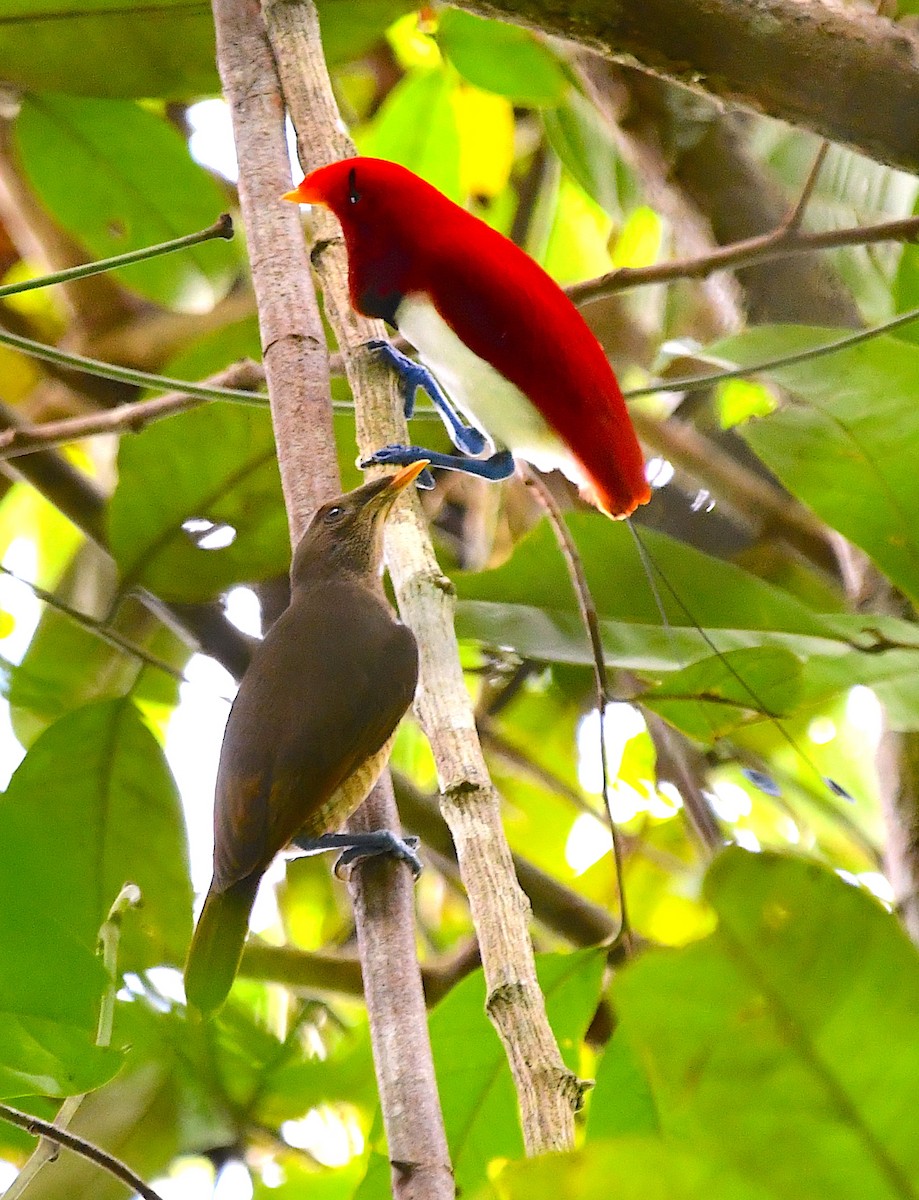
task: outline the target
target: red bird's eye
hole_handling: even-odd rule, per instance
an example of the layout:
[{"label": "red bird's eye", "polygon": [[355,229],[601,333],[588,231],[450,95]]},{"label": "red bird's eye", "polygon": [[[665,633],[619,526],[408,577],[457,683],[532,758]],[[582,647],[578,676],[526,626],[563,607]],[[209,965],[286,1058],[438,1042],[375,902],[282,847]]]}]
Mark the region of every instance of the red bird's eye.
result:
[{"label": "red bird's eye", "polygon": [[357,189],[356,176],[356,169],[352,168],[349,172],[348,177],[348,200],[351,205],[356,205],[360,199],[360,194]]}]

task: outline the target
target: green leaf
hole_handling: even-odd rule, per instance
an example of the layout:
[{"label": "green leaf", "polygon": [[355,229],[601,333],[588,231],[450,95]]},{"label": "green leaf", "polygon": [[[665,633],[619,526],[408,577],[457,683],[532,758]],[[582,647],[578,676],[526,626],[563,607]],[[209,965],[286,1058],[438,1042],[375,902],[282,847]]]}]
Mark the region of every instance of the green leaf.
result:
[{"label": "green leaf", "polygon": [[404,77],[393,89],[370,125],[354,134],[361,153],[397,162],[419,175],[456,202],[462,200],[460,181],[460,139],[453,99],[455,81],[443,70],[418,69]]},{"label": "green leaf", "polygon": [[[670,588],[662,589],[662,602],[673,630],[692,629],[696,620],[708,629],[780,630],[816,638],[835,636],[831,619],[815,613],[788,593],[759,580],[733,564],[708,556],[677,540],[642,527],[641,536],[649,554],[693,616],[672,597]],[[636,551],[633,538],[623,522],[613,522],[593,513],[573,513],[565,519],[578,548],[600,619],[660,625],[660,613],[642,561]],[[512,558],[498,569],[477,573],[453,573],[460,599],[525,604],[556,611],[578,612],[566,567],[547,521],[543,521],[516,547]]]},{"label": "green leaf", "polygon": [[[120,569],[124,588],[143,584],[167,600],[206,601],[232,585],[282,575],[289,566],[290,546],[269,411],[251,406],[216,403],[150,425],[137,436],[122,440],[119,455],[119,482],[109,506],[110,545]],[[182,525],[197,520],[233,541],[212,549],[201,548]]]},{"label": "green leaf", "polygon": [[621,211],[618,152],[607,124],[587,98],[572,88],[557,107],[545,110],[542,115],[547,137],[552,148],[566,169],[583,190],[612,217],[617,217]]},{"label": "green leaf", "polygon": [[182,963],[191,931],[191,895],[183,821],[177,791],[159,745],[130,700],[111,700],[87,705],[56,722],[37,740],[13,776],[0,811],[3,846],[17,846],[15,858],[34,910],[50,915],[88,950],[94,950],[98,930],[124,882],[135,882],[143,893],[143,907],[124,919],[121,944],[122,966],[136,970],[163,962]]},{"label": "green leaf", "polygon": [[630,1043],[650,1079],[664,1135],[676,1145],[713,1157],[775,1198],[794,1195],[799,1200],[844,1200],[856,1191],[861,1200],[899,1200],[919,1194],[919,1147],[908,1116],[919,1105],[919,958],[896,921],[872,897],[812,863],[771,854],[750,855],[734,848],[720,855],[708,874],[704,891],[720,917],[716,931],[704,941],[677,952],[654,952],[621,973],[613,986],[617,1012]]},{"label": "green leaf", "polygon": [[[816,614],[790,594],[769,585],[729,563],[709,557],[680,542],[645,529],[641,535],[650,556],[665,575],[671,587],[660,589],[670,628],[662,627],[660,614],[642,562],[627,527],[589,514],[574,514],[566,521],[578,547],[600,620],[603,642],[609,662],[643,671],[669,670],[712,655],[711,648],[696,630],[689,614],[704,626],[721,652],[769,643],[786,647],[798,656],[846,654],[852,647],[842,640],[834,618]],[[453,574],[459,598],[458,627],[460,635],[514,648],[521,655],[551,661],[590,664],[590,651],[565,566],[547,522],[543,522],[518,544],[511,559],[495,571]],[[684,601],[685,607],[673,599],[670,589]],[[846,629],[845,638],[855,638],[855,630]]]},{"label": "green leaf", "polygon": [[210,7],[204,0],[145,0],[144,4],[126,5],[123,0],[83,0],[78,4],[49,0],[0,0],[0,52],[7,84],[26,91],[57,91],[90,96],[183,99],[219,91],[215,60],[214,27]]},{"label": "green leaf", "polygon": [[497,1185],[479,1196],[505,1200],[533,1200],[538,1197],[558,1197],[562,1200],[661,1200],[767,1200],[767,1194],[752,1181],[743,1180],[729,1172],[716,1160],[693,1147],[677,1147],[654,1138],[631,1137],[607,1141],[594,1141],[575,1153],[549,1155],[523,1162],[511,1163],[499,1176]]},{"label": "green leaf", "polygon": [[[459,1191],[464,1192],[483,1182],[489,1162],[496,1157],[518,1158],[522,1153],[517,1104],[503,1048],[484,1011],[486,997],[483,973],[479,970],[458,984],[431,1014],[429,1025],[445,1123]],[[552,1026],[567,1064],[576,1067],[579,1046],[597,1005],[606,956],[602,950],[589,949],[566,955],[542,955],[537,958],[537,970]]]},{"label": "green leaf", "polygon": [[68,1095],[95,1088],[113,1075],[121,1064],[121,1054],[94,1046],[99,1003],[108,979],[96,955],[63,927],[66,904],[59,895],[46,912],[33,901],[33,884],[28,867],[34,857],[10,828],[8,800],[0,801],[0,834],[4,848],[4,870],[0,879],[0,1097],[14,1097],[35,1094]]},{"label": "green leaf", "polygon": [[[772,369],[767,374],[802,400],[739,430],[762,460],[791,492],[832,526],[862,548],[893,583],[919,602],[919,536],[914,515],[919,505],[919,475],[914,468],[919,447],[919,409],[914,401],[919,383],[919,347],[891,337],[880,337],[862,345],[792,366]],[[743,365],[825,344],[844,331],[793,326],[757,328],[717,344],[711,351],[720,358]]]},{"label": "green leaf", "polygon": [[556,105],[561,101],[567,84],[565,71],[551,50],[530,32],[517,26],[480,17],[452,7],[439,16],[437,39],[441,47],[461,74],[476,86],[510,98],[519,105],[534,106]]},{"label": "green leaf", "polygon": [[614,1034],[602,1058],[593,1090],[590,1095],[587,1134],[589,1140],[622,1135],[655,1134],[659,1133],[659,1122],[654,1098],[650,1083],[623,1030],[619,1027]]},{"label": "green leaf", "polygon": [[[94,257],[101,258],[133,250],[196,231],[212,223],[226,205],[226,198],[209,174],[191,159],[186,143],[169,123],[131,101],[100,100],[47,93],[25,98],[15,124],[17,144],[27,178],[51,213]],[[117,271],[117,278],[149,300],[182,311],[207,311],[226,293],[238,269],[237,250],[219,238],[171,255],[151,259]]]},{"label": "green leaf", "polygon": [[643,703],[702,742],[710,742],[724,736],[750,719],[751,714],[765,714],[778,717],[793,713],[800,691],[801,664],[789,650],[775,646],[733,651],[720,657],[712,656],[665,677],[659,691],[647,693],[641,698]]}]

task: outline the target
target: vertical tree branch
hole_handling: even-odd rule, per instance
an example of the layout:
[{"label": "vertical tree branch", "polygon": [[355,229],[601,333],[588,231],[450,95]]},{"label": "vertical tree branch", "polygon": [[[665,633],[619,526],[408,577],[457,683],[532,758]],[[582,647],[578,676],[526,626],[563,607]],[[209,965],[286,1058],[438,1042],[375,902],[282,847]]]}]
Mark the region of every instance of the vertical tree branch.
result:
[{"label": "vertical tree branch", "polygon": [[[473,708],[464,683],[453,626],[454,598],[450,583],[441,574],[417,505],[403,505],[388,526],[387,558],[401,613],[416,634],[421,652],[421,676],[415,709],[434,751],[442,795],[442,809],[452,833],[479,940],[487,988],[486,1007],[507,1051],[519,1098],[527,1153],[569,1148],[573,1143],[573,1113],[580,1101],[581,1084],[564,1065],[549,1024],[537,980],[528,929],[529,904],[518,886],[500,818],[499,798],[489,778],[475,729]],[[326,314],[336,334],[357,406],[359,448],[366,454],[387,442],[406,441],[407,433],[393,378],[362,346],[370,338],[383,335],[382,325],[356,316],[348,301],[346,256],[337,223],[324,213],[315,215],[313,261],[323,285]],[[311,1],[264,0],[265,19],[289,110],[297,130],[301,163],[308,169],[355,153],[353,145],[343,131],[322,54],[317,13]]]},{"label": "vertical tree branch", "polygon": [[[313,508],[339,490],[329,383],[328,355],[297,210],[279,199],[291,186],[280,87],[257,0],[214,0],[219,70],[232,115],[239,167],[240,202],[246,231],[283,486],[293,542],[302,534]],[[407,869],[391,861],[353,870],[351,885],[382,1110],[393,1170],[393,1192],[397,1200],[451,1200],[455,1191],[434,1077],[420,971],[415,954],[413,888]],[[398,818],[387,773],[357,820],[362,828],[398,828]]]}]

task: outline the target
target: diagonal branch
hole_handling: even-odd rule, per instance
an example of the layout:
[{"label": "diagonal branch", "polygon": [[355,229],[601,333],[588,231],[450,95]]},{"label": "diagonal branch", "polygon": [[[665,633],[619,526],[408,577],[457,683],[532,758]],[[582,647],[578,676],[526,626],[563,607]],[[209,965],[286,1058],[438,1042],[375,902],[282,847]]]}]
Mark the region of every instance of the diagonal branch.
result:
[{"label": "diagonal branch", "polygon": [[919,217],[912,216],[871,225],[816,232],[801,231],[797,224],[784,223],[770,232],[726,245],[694,258],[673,260],[639,268],[621,268],[594,279],[570,286],[566,291],[578,305],[631,288],[685,279],[701,279],[721,270],[730,270],[813,251],[874,244],[887,241],[914,242],[919,238]]},{"label": "diagonal branch", "polygon": [[71,1150],[99,1166],[146,1200],[162,1200],[159,1194],[120,1160],[89,1141],[42,1119],[0,1103],[0,1118],[34,1135],[40,1136]]}]

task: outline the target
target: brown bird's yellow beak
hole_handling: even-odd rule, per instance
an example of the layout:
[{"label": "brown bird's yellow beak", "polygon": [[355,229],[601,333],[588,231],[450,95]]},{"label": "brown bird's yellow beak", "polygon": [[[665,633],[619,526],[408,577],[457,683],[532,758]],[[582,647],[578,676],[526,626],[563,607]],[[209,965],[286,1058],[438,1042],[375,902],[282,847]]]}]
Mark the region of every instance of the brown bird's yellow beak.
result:
[{"label": "brown bird's yellow beak", "polygon": [[281,199],[293,202],[299,204],[324,204],[324,200],[313,187],[307,186],[307,181],[305,178],[295,189],[282,195]]},{"label": "brown bird's yellow beak", "polygon": [[387,484],[389,490],[397,493],[402,491],[414,481],[429,464],[429,460],[421,459],[402,468],[392,476],[388,477]]}]

